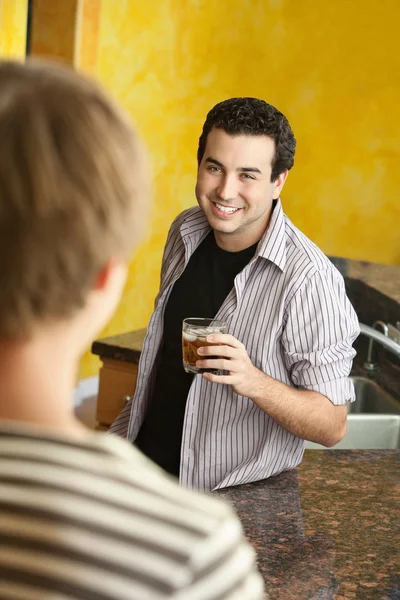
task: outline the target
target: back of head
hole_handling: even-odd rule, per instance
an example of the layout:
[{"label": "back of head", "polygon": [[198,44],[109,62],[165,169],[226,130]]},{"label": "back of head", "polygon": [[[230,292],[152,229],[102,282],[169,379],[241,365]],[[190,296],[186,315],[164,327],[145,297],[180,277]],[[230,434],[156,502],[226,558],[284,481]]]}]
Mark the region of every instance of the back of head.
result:
[{"label": "back of head", "polygon": [[275,181],[280,174],[291,169],[293,165],[296,146],[296,140],[287,118],[275,107],[260,99],[248,97],[242,97],[228,99],[217,104],[209,111],[199,140],[198,153],[198,164],[200,164],[205,151],[208,135],[212,128],[220,128],[230,135],[234,136],[238,135],[267,136],[273,139],[275,143],[275,155],[272,167],[271,181]]},{"label": "back of head", "polygon": [[148,200],[148,184],[142,147],[127,118],[96,83],[69,68],[41,61],[16,62],[0,60],[0,339],[25,339],[40,325],[68,318],[85,305],[85,300],[99,271],[114,256],[127,258],[138,238]]}]

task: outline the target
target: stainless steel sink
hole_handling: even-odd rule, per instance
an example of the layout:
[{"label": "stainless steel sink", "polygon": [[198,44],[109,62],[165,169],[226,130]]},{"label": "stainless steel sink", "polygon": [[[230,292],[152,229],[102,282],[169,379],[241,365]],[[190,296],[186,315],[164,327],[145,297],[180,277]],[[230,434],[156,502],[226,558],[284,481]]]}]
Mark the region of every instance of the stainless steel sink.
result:
[{"label": "stainless steel sink", "polygon": [[[400,449],[400,415],[358,414],[349,414],[347,421],[347,428],[345,436],[340,442],[330,449]],[[307,441],[305,447],[308,449],[328,449],[323,446],[312,442]]]},{"label": "stainless steel sink", "polygon": [[364,377],[355,376],[351,378],[355,387],[356,401],[348,405],[348,410],[349,414],[391,414],[400,415],[400,402],[378,385],[375,381]]},{"label": "stainless steel sink", "polygon": [[[356,401],[348,406],[347,430],[343,439],[331,449],[400,449],[400,402],[379,386],[375,381],[362,377],[350,377],[355,385]],[[307,441],[305,447],[309,449],[326,449],[324,446]]]}]

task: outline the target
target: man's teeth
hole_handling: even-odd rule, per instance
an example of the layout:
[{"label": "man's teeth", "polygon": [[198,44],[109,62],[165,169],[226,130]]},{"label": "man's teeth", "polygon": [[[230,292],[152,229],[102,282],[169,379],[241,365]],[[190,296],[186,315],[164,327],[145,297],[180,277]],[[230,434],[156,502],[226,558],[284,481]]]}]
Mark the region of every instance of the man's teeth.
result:
[{"label": "man's teeth", "polygon": [[223,212],[227,213],[231,213],[235,212],[240,209],[233,207],[226,207],[221,205],[217,203],[216,204],[217,208]]}]

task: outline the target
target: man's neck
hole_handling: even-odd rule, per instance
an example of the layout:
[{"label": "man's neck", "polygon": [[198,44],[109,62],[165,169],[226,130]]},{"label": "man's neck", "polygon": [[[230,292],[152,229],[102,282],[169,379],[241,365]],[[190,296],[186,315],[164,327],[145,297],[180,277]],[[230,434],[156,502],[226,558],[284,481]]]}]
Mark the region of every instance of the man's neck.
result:
[{"label": "man's neck", "polygon": [[68,356],[68,351],[60,344],[53,346],[48,339],[27,342],[18,342],[0,341],[0,421],[14,421],[34,424],[55,432],[80,436],[84,435],[85,429],[74,416],[73,391],[76,381],[77,361]]}]

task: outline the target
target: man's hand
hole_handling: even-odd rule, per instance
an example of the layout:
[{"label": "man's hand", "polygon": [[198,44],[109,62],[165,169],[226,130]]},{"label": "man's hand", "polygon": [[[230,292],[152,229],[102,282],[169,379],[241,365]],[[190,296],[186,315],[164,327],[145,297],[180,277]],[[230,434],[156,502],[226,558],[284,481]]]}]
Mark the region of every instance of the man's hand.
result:
[{"label": "man's hand", "polygon": [[206,358],[200,361],[197,361],[196,365],[201,368],[209,368],[227,371],[229,375],[215,375],[211,373],[204,373],[203,377],[209,381],[216,383],[228,384],[232,386],[234,393],[251,398],[256,395],[256,391],[260,389],[261,378],[265,377],[263,373],[253,365],[243,344],[231,335],[225,334],[212,334],[207,337],[207,341],[214,345],[199,348],[198,353],[204,357],[211,356],[219,358]]}]

